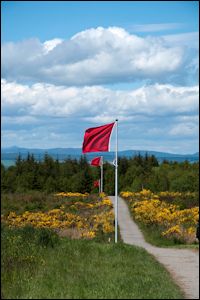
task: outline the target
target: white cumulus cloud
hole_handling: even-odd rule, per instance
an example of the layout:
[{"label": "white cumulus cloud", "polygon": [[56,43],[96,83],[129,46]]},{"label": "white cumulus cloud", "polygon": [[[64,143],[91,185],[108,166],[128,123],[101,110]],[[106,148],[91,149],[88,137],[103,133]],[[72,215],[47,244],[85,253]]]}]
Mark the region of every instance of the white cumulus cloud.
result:
[{"label": "white cumulus cloud", "polygon": [[129,33],[122,28],[116,27],[103,28],[103,27],[89,29],[78,33],[68,40],[55,39],[42,43],[37,39],[25,40],[17,43],[11,42],[2,44],[2,77],[11,81],[16,80],[19,82],[41,82],[50,83],[58,85],[71,85],[75,86],[88,85],[95,85],[122,82],[132,82],[143,79],[158,82],[170,81],[171,75],[174,80],[187,77],[187,73],[183,72],[190,61],[188,57],[188,50],[186,46],[179,45],[174,43],[170,44],[170,38],[147,36],[149,37],[142,37]]},{"label": "white cumulus cloud", "polygon": [[2,81],[2,109],[8,113],[15,114],[41,115],[62,117],[71,115],[75,117],[86,118],[92,120],[94,117],[94,122],[102,117],[103,122],[106,118],[117,117],[129,120],[137,115],[152,116],[159,116],[185,114],[196,114],[198,110],[198,94],[199,90],[198,86],[186,87],[178,87],[167,84],[163,85],[157,84],[142,87],[132,90],[113,90],[103,87],[97,86],[73,87],[57,86],[50,84],[38,83],[30,86],[24,85],[14,82],[8,82],[4,78]]}]

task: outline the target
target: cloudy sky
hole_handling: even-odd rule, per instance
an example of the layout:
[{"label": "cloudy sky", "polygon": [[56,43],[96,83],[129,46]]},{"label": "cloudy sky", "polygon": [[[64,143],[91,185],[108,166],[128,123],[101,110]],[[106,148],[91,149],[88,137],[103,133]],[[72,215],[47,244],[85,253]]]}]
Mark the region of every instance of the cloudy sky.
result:
[{"label": "cloudy sky", "polygon": [[[119,138],[119,150],[133,149],[138,150],[151,150],[185,154],[197,152],[199,143],[199,101],[198,52],[199,23],[198,1],[70,1],[3,1],[1,13],[2,21],[2,60],[1,85],[2,107],[1,137],[2,147],[14,146],[33,148],[82,147],[84,133],[87,128],[94,127],[113,122],[117,117],[119,120],[118,134]],[[114,150],[115,142],[113,133],[111,141],[111,150]]]}]

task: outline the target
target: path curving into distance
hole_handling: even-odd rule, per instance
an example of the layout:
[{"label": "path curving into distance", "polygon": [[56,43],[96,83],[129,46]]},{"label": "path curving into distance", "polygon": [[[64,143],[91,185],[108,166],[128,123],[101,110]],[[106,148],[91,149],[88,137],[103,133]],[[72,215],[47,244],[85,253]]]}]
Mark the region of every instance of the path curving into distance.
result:
[{"label": "path curving into distance", "polygon": [[[124,200],[118,196],[118,225],[120,229],[120,233],[123,241],[127,244],[139,246],[144,248],[157,259],[160,263],[164,265],[168,271],[172,274],[172,276],[185,293],[186,299],[199,299],[199,251],[187,249],[161,248],[153,246],[145,241],[142,233],[136,224],[131,217],[128,207]],[[109,196],[114,206],[115,206],[115,196]]]}]

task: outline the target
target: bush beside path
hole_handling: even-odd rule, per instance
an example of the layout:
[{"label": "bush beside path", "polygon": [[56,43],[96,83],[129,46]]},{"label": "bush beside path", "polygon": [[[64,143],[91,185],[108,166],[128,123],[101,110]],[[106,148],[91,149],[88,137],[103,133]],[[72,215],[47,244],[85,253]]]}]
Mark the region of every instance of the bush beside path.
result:
[{"label": "bush beside path", "polygon": [[[120,197],[118,197],[118,223],[120,230],[121,237],[124,243],[132,245],[139,246],[145,249],[157,259],[160,263],[164,265],[178,284],[182,289],[184,291],[186,299],[199,299],[199,252],[187,249],[183,249],[161,248],[153,246],[145,241],[142,233],[130,215],[129,210],[124,200]],[[113,206],[115,205],[115,196],[110,196]]]}]

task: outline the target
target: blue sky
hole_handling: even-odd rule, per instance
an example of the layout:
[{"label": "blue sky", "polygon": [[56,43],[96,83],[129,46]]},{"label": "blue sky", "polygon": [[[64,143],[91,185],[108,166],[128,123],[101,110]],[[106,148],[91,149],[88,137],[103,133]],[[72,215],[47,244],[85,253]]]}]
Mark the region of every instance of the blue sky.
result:
[{"label": "blue sky", "polygon": [[[1,13],[2,21],[2,131],[2,147],[14,146],[42,148],[63,147],[81,147],[85,129],[112,122],[117,118],[119,119],[119,149],[151,150],[175,153],[193,153],[198,151],[199,140],[198,113],[198,35],[199,21],[197,1],[3,1]],[[111,150],[114,150],[114,140],[111,140]]]}]

